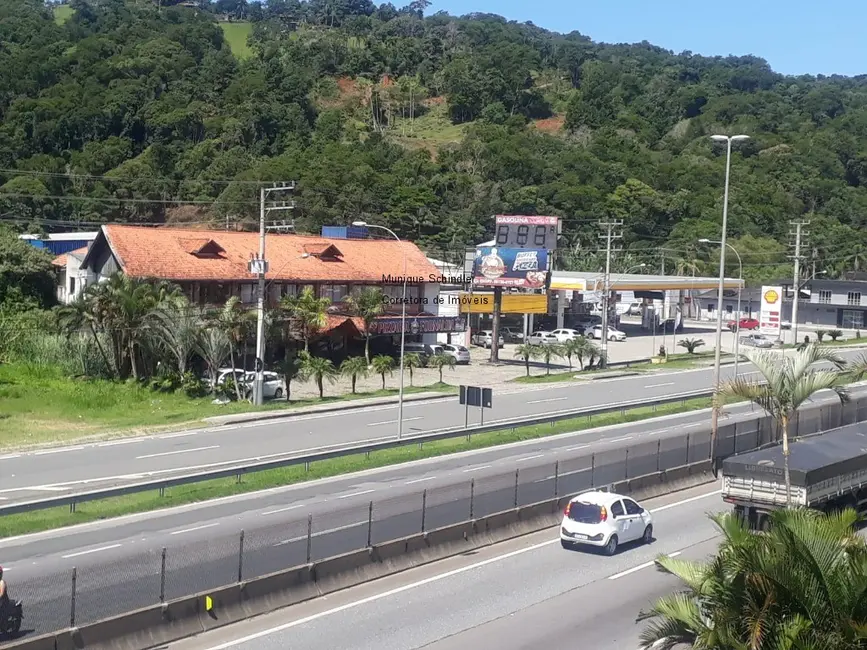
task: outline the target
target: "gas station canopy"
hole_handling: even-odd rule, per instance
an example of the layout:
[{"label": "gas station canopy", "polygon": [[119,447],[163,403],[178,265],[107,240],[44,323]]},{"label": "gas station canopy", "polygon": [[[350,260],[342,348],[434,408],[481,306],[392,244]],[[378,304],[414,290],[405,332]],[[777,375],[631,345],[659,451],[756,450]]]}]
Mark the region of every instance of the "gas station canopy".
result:
[{"label": "gas station canopy", "polygon": [[[684,276],[652,275],[648,274],[625,274],[611,273],[609,277],[609,286],[612,291],[653,291],[676,290],[706,290],[719,288],[719,278]],[[552,271],[550,290],[569,290],[594,292],[605,291],[605,274],[596,272],[574,272]],[[744,284],[743,280],[727,278],[724,281],[724,288],[729,289],[743,288]]]}]

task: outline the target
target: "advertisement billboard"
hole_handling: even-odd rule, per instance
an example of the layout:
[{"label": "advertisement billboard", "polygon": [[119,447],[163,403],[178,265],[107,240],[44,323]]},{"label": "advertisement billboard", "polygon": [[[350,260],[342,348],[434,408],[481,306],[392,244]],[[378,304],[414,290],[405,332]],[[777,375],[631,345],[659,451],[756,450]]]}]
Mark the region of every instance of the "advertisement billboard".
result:
[{"label": "advertisement billboard", "polygon": [[[546,294],[529,294],[525,293],[511,294],[506,293],[502,296],[501,313],[522,314],[548,314],[548,298]],[[465,293],[460,293],[460,313],[482,313],[489,314],[493,313],[494,303],[494,293],[480,293],[476,292],[471,294]]]},{"label": "advertisement billboard", "polygon": [[557,249],[557,241],[560,230],[560,221],[559,217],[543,216],[497,215],[495,241],[497,247],[553,250]]},{"label": "advertisement billboard", "polygon": [[760,333],[775,338],[779,338],[781,333],[782,307],[782,287],[778,286],[762,286],[761,301],[759,320],[759,329]]},{"label": "advertisement billboard", "polygon": [[536,289],[545,288],[548,279],[549,263],[548,251],[543,249],[520,249],[514,248],[480,247],[476,251],[473,267],[473,282],[474,286],[509,287]]}]

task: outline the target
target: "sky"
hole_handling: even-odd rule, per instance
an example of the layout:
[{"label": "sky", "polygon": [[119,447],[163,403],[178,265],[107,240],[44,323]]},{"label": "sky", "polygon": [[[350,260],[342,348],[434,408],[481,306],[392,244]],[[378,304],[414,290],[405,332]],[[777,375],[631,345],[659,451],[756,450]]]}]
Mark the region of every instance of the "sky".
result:
[{"label": "sky", "polygon": [[493,13],[521,22],[529,21],[543,28],[563,33],[578,31],[597,42],[628,43],[646,41],[678,53],[687,50],[704,55],[754,55],[766,59],[775,71],[785,74],[838,74],[852,76],[867,73],[867,0],[834,0],[826,4],[818,0],[725,0],[721,2],[705,2],[699,0],[559,0],[434,0],[426,13],[445,11],[456,16],[474,12]]}]

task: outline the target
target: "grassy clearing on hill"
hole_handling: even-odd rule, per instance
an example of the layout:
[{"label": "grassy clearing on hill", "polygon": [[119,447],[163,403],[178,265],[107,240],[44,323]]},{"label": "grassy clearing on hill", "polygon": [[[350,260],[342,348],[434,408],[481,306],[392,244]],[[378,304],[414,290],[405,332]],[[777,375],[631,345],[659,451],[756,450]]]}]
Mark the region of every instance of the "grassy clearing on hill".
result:
[{"label": "grassy clearing on hill", "polygon": [[71,514],[68,507],[39,511],[0,518],[0,538],[60,528],[97,520],[144,512],[261,490],[427,458],[545,437],[597,427],[644,420],[660,416],[693,411],[710,407],[710,399],[694,399],[684,403],[632,409],[623,414],[614,413],[587,418],[579,418],[548,424],[496,431],[473,436],[469,441],[464,437],[430,443],[420,448],[414,445],[372,453],[368,458],[364,455],[352,456],[312,464],[307,472],[303,465],[247,475],[240,484],[236,479],[223,479],[166,489],[162,498],[157,491],[79,504]]},{"label": "grassy clearing on hill", "polygon": [[[118,437],[199,424],[204,417],[256,411],[290,410],[295,408],[358,399],[396,395],[397,390],[389,390],[293,401],[272,401],[261,407],[255,407],[246,402],[232,402],[224,405],[212,404],[212,398],[191,399],[182,392],[164,393],[133,383],[119,383],[100,380],[73,379],[63,375],[59,368],[48,366],[25,366],[21,364],[2,364],[0,370],[0,450],[16,449],[40,445],[62,444],[90,437]],[[455,388],[446,384],[422,387],[406,387],[405,392],[413,393],[434,391],[455,392]]]},{"label": "grassy clearing on hill", "polygon": [[68,5],[58,5],[53,8],[54,18],[57,25],[63,25],[71,17],[73,13],[73,9]]},{"label": "grassy clearing on hill", "polygon": [[248,44],[248,38],[252,33],[252,23],[244,21],[242,22],[221,22],[220,25],[224,33],[224,37],[230,46],[234,55],[240,59],[248,58],[254,53]]},{"label": "grassy clearing on hill", "polygon": [[446,104],[442,103],[433,103],[426,113],[412,120],[397,116],[390,131],[391,135],[399,142],[411,148],[424,148],[435,150],[444,145],[461,142],[468,124],[455,125],[450,121]]}]

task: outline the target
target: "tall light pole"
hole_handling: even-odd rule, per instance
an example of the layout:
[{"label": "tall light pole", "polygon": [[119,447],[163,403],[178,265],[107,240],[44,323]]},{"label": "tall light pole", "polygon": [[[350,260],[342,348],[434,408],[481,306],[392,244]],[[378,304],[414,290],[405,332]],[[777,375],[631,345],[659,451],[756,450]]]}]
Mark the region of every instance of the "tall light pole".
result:
[{"label": "tall light pole", "polygon": [[750,138],[746,135],[725,136],[721,135],[712,135],[711,140],[718,142],[726,142],[727,148],[724,193],[720,247],[719,280],[717,302],[717,320],[714,369],[714,399],[712,413],[712,432],[710,450],[713,471],[716,477],[715,450],[718,427],[719,413],[718,394],[720,386],[720,373],[722,330],[722,305],[724,298],[725,261],[727,230],[727,217],[730,179],[732,143]]},{"label": "tall light pole", "polygon": [[[407,285],[407,261],[406,252],[404,249],[403,254],[403,279],[402,300],[400,347],[399,372],[399,391],[398,414],[398,439],[402,439],[403,410],[404,394],[404,367],[405,345],[406,319]],[[377,228],[387,232],[399,242],[401,241],[394,231],[384,226],[372,224],[362,221],[356,221],[351,225],[359,227]]]},{"label": "tall light pole", "polygon": [[[736,320],[737,324],[735,332],[735,344],[734,348],[735,362],[734,372],[736,377],[738,376],[739,356],[739,329],[741,317],[741,301],[743,278],[743,268],[741,256],[735,247],[730,244],[726,243],[726,247],[732,251],[737,256],[739,267],[739,279],[741,283],[738,288],[737,297]],[[708,239],[699,239],[699,243],[719,245],[722,242]],[[721,303],[718,307],[721,309]]]}]

